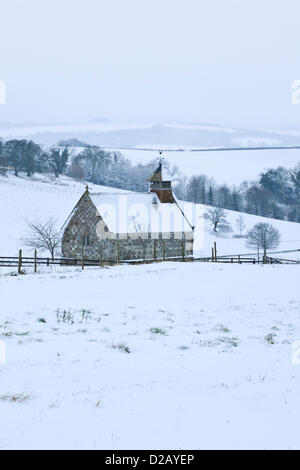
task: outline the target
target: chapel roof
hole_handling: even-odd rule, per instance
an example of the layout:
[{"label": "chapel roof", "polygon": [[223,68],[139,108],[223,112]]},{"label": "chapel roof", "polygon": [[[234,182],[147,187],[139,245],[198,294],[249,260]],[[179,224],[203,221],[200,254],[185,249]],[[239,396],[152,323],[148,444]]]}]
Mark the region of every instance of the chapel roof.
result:
[{"label": "chapel roof", "polygon": [[192,231],[192,225],[183,212],[177,200],[175,204],[169,203],[160,203],[159,199],[155,193],[127,192],[113,193],[98,192],[100,193],[90,193],[89,195],[99,214],[102,218],[109,230],[114,233],[138,233],[179,232],[188,232]]}]

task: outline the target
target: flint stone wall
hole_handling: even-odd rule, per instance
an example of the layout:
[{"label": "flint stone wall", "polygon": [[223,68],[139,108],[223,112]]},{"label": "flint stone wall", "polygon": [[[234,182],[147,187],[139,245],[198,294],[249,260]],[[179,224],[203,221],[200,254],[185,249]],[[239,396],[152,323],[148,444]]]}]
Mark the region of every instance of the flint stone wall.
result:
[{"label": "flint stone wall", "polygon": [[99,214],[88,193],[85,193],[75,208],[67,224],[63,235],[62,244],[62,253],[64,257],[73,258],[81,258],[82,254],[82,247],[84,235],[88,234],[89,240],[88,245],[83,246],[84,259],[96,260],[111,261],[142,259],[152,259],[156,253],[156,258],[171,257],[182,257],[184,251],[184,256],[189,256],[193,254],[193,232],[179,233],[170,232],[166,233],[143,233],[115,234],[110,232]]}]

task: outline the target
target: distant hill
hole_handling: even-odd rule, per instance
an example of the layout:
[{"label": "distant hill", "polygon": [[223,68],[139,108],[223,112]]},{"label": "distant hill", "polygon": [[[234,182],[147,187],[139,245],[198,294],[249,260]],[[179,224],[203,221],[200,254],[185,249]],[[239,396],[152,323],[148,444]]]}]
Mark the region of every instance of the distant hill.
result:
[{"label": "distant hill", "polygon": [[157,125],[149,124],[122,124],[114,123],[104,120],[93,120],[92,122],[73,124],[13,126],[1,127],[0,133],[3,138],[30,138],[41,144],[54,145],[61,141],[68,141],[74,139],[92,145],[98,145],[115,148],[120,147],[132,147],[159,146],[180,148],[231,147],[236,147],[282,145],[300,145],[300,130],[273,131],[251,130],[204,123],[182,123],[170,122]]},{"label": "distant hill", "polygon": [[87,147],[90,145],[86,143],[75,138],[71,138],[71,139],[64,140],[60,140],[58,143],[59,146],[64,147]]}]

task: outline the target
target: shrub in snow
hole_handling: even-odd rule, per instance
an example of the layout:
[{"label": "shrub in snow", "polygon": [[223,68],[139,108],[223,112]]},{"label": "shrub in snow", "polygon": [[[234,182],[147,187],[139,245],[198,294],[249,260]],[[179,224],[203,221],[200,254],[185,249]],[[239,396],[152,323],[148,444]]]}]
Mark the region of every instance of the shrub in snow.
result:
[{"label": "shrub in snow", "polygon": [[273,345],[275,344],[275,340],[276,334],[271,333],[266,336],[265,337],[266,342]]},{"label": "shrub in snow", "polygon": [[120,343],[116,344],[112,344],[112,348],[115,349],[117,349],[123,352],[129,353],[131,352],[129,347],[124,343]]},{"label": "shrub in snow", "polygon": [[150,328],[150,332],[154,334],[166,335],[166,331],[164,329],[153,327],[155,328]]}]

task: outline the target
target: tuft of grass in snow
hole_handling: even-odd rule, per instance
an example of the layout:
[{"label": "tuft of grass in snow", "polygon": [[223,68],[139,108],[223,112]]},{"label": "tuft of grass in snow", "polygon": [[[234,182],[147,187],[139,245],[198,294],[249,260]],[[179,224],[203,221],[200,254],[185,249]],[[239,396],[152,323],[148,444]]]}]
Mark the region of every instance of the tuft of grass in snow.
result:
[{"label": "tuft of grass in snow", "polygon": [[33,398],[33,396],[28,394],[23,393],[19,394],[14,394],[6,393],[8,394],[0,395],[0,400],[12,403],[22,403],[27,401]]},{"label": "tuft of grass in snow", "polygon": [[98,407],[102,407],[103,405],[103,397],[101,396],[96,403],[96,405],[94,406]]},{"label": "tuft of grass in snow", "polygon": [[103,327],[101,331],[106,333],[110,333],[111,331],[109,327],[104,327],[104,329]]},{"label": "tuft of grass in snow", "polygon": [[150,332],[154,334],[165,335],[166,335],[166,331],[163,329],[155,327],[151,328],[150,327]]},{"label": "tuft of grass in snow", "polygon": [[81,322],[89,322],[87,321],[91,320],[92,316],[91,315],[91,311],[89,310],[83,309],[82,308],[80,312],[81,314]]},{"label": "tuft of grass in snow", "polygon": [[86,334],[88,330],[85,328],[83,328],[76,331],[79,333],[81,333]]},{"label": "tuft of grass in snow", "polygon": [[57,308],[56,311],[56,316],[57,322],[58,324],[63,323],[70,325],[74,325],[75,323],[79,324],[83,324],[83,323],[87,324],[93,320],[94,319],[95,322],[99,324],[101,320],[101,319],[100,315],[98,318],[93,318],[92,313],[92,311],[88,309],[73,310],[69,309],[65,309]]},{"label": "tuft of grass in snow", "polygon": [[118,349],[120,351],[125,352],[129,354],[131,352],[129,346],[124,343],[116,343],[118,344],[113,343],[111,347],[114,349]]},{"label": "tuft of grass in snow", "polygon": [[225,333],[229,333],[231,331],[228,328],[221,324],[217,324],[213,329],[213,331],[221,332]]},{"label": "tuft of grass in snow", "polygon": [[0,335],[6,337],[11,337],[13,334],[13,332],[9,331],[7,332],[5,332]]},{"label": "tuft of grass in snow", "polygon": [[274,345],[275,343],[275,337],[278,335],[271,333],[265,336],[265,341],[269,344]]},{"label": "tuft of grass in snow", "polygon": [[58,323],[62,323],[61,322],[73,325],[74,323],[74,318],[73,314],[70,309],[68,310],[61,310],[59,307],[56,311],[56,315],[57,321]]},{"label": "tuft of grass in snow", "polygon": [[45,321],[47,320],[43,318],[39,318],[38,317],[37,322],[42,323],[48,323]]},{"label": "tuft of grass in snow", "polygon": [[235,337],[229,338],[225,337],[227,338],[222,337],[224,338],[221,338],[221,342],[227,343],[225,344],[231,347],[238,347],[239,343],[239,338]]},{"label": "tuft of grass in snow", "polygon": [[6,331],[8,332],[1,333],[1,336],[7,337],[11,337],[15,334],[17,336],[25,336],[29,335],[30,332],[29,331],[23,332],[15,332],[15,333],[11,331]]},{"label": "tuft of grass in snow", "polygon": [[50,403],[48,407],[49,409],[58,408],[59,406],[57,401]]},{"label": "tuft of grass in snow", "polygon": [[239,343],[239,338],[235,337],[220,337],[213,340],[203,340],[198,342],[198,344],[202,347],[212,347],[219,346],[223,344],[224,344],[229,347],[238,347]]}]

